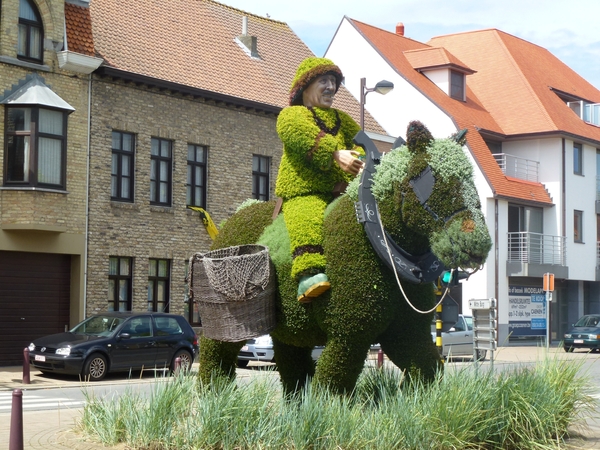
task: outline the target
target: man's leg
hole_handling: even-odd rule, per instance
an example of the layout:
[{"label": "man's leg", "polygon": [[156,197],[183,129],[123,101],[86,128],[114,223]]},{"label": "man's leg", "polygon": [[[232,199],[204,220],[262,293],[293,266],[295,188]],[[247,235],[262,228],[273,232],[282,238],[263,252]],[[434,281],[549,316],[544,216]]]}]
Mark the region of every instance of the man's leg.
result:
[{"label": "man's leg", "polygon": [[322,245],[323,241],[322,229],[324,212],[327,205],[327,200],[323,196],[312,195],[293,198],[285,201],[283,205],[284,218],[290,239],[290,244],[293,260],[291,276],[299,281],[298,300],[303,301],[310,301],[331,287],[325,274],[324,274],[326,263]]}]

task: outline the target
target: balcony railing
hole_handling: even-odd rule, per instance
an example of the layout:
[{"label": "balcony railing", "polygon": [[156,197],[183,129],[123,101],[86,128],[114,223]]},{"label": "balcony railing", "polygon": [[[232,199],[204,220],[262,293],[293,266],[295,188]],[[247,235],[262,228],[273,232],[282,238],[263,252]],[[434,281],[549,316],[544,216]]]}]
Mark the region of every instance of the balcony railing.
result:
[{"label": "balcony railing", "polygon": [[502,171],[505,175],[529,181],[538,182],[539,180],[539,162],[504,153],[498,153],[493,155]]},{"label": "balcony railing", "polygon": [[548,235],[530,232],[512,232],[508,234],[508,262],[519,262],[533,264],[548,264],[566,266],[565,242],[566,243],[565,237]]}]

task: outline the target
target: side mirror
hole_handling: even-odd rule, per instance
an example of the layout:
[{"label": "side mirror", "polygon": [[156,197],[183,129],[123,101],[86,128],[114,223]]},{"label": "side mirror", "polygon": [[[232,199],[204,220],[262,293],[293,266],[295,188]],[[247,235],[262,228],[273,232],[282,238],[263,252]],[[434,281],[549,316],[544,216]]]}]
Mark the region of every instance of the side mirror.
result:
[{"label": "side mirror", "polygon": [[130,339],[131,337],[130,333],[125,333],[127,332],[119,334],[118,338],[121,339]]},{"label": "side mirror", "polygon": [[452,332],[456,331],[455,327],[452,327],[447,331]]}]

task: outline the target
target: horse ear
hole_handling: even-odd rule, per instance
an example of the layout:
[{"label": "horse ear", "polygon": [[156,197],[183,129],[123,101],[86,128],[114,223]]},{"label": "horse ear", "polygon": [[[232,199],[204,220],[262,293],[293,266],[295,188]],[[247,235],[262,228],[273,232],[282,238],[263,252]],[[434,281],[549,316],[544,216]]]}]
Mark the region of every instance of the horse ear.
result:
[{"label": "horse ear", "polygon": [[406,144],[406,142],[400,135],[394,142],[392,146],[392,149],[395,149],[400,147]]}]

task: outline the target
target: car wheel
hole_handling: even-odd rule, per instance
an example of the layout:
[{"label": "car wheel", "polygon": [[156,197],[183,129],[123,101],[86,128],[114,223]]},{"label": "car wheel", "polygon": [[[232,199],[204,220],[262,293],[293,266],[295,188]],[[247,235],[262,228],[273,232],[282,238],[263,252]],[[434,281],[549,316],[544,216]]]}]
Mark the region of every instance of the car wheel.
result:
[{"label": "car wheel", "polygon": [[573,347],[565,346],[564,347],[564,351],[568,353],[569,352],[573,352],[574,350],[574,348]]},{"label": "car wheel", "polygon": [[176,368],[176,359],[180,357],[180,367],[185,373],[191,369],[193,362],[193,357],[188,351],[184,350],[178,350],[175,354],[172,360],[171,367],[171,371],[174,372]]},{"label": "car wheel", "polygon": [[240,368],[246,368],[248,365],[249,361],[247,360],[242,360],[238,359],[237,362],[237,366]]},{"label": "car wheel", "polygon": [[105,378],[108,371],[108,366],[106,357],[99,353],[95,353],[90,356],[85,362],[82,374],[85,378],[91,381],[100,381]]},{"label": "car wheel", "polygon": [[477,361],[484,361],[486,357],[487,351],[485,350],[476,349],[476,357]]}]

